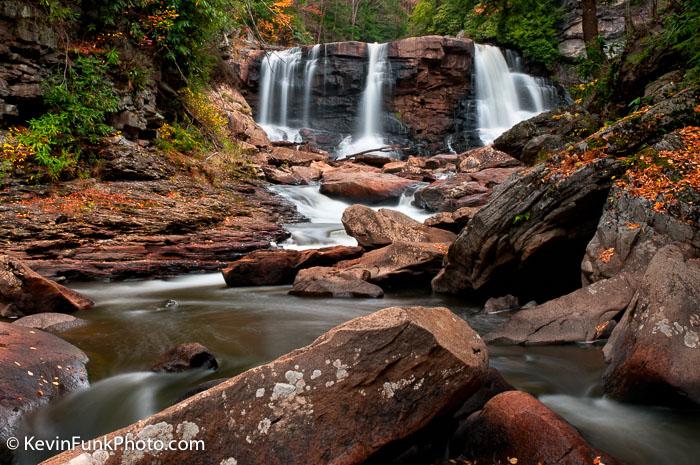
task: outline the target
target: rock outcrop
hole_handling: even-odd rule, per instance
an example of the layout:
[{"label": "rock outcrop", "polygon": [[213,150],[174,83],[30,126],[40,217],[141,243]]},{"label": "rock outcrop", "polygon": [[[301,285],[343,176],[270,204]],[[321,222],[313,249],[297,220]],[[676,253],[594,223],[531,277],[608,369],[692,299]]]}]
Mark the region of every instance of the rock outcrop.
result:
[{"label": "rock outcrop", "polygon": [[389,209],[381,209],[377,211],[362,205],[354,205],[343,211],[342,222],[346,232],[357,240],[359,245],[368,249],[385,246],[397,242],[408,242],[451,243],[456,237],[453,233],[440,229],[430,227],[416,221],[401,212]]},{"label": "rock outcrop", "polygon": [[90,308],[94,305],[91,300],[57,283],[42,277],[19,260],[10,256],[0,254],[0,317],[19,317],[32,314],[46,312],[69,313]]},{"label": "rock outcrop", "polygon": [[696,252],[684,247],[669,245],[659,250],[649,264],[639,287],[624,315],[614,330],[610,339],[604,350],[608,366],[604,376],[605,392],[613,397],[634,401],[669,405],[700,404],[700,373],[697,368],[700,364],[700,263]]},{"label": "rock outcrop", "polygon": [[14,324],[0,323],[0,399],[0,462],[9,464],[10,452],[5,448],[8,437],[16,436],[22,416],[43,405],[67,393],[86,388],[88,384],[88,377],[85,365],[88,361],[88,357],[76,347],[48,333]]},{"label": "rock outcrop", "polygon": [[340,261],[359,257],[364,250],[360,247],[338,246],[300,251],[288,249],[282,249],[255,251],[233,262],[221,272],[229,287],[256,286],[289,284],[293,282],[298,271],[306,268],[331,266]]},{"label": "rock outcrop", "polygon": [[484,336],[489,343],[530,345],[571,343],[591,341],[608,335],[605,331],[609,325],[614,325],[631,301],[637,287],[624,274],[613,278],[600,281],[561,297],[531,308],[518,310],[504,325]]},{"label": "rock outcrop", "polygon": [[543,464],[574,465],[601,463],[608,465],[619,464],[616,460],[588,444],[577,430],[531,395],[520,391],[508,391],[497,395],[487,402],[483,409],[469,417],[464,427],[467,432],[465,436],[466,448],[463,457],[475,463],[533,465]]},{"label": "rock outcrop", "polygon": [[586,245],[595,232],[613,177],[621,173],[622,165],[619,161],[601,158],[566,175],[546,165],[539,165],[516,175],[495,189],[490,202],[469,221],[449,250],[446,266],[433,282],[433,290],[454,293],[475,290],[485,290],[496,285],[501,293],[506,292],[523,294],[528,298],[550,298],[580,287],[580,264]]},{"label": "rock outcrop", "polygon": [[219,365],[214,355],[204,345],[197,343],[184,343],[176,346],[161,356],[151,368],[152,371],[159,372],[180,372],[192,369],[211,369],[216,370]]},{"label": "rock outcrop", "polygon": [[339,465],[360,464],[387,445],[407,437],[462,403],[477,391],[487,372],[486,346],[468,325],[445,308],[389,308],[351,321],[333,329],[308,346],[290,353],[268,364],[246,372],[146,419],[107,436],[131,434],[135,438],[189,439],[204,440],[207,453],[182,451],[146,451],[138,453],[119,448],[115,451],[70,451],[46,461],[44,465],[55,465],[98,460],[104,465],[128,462],[132,464],[169,463],[208,464],[263,463],[273,465],[332,463]]}]

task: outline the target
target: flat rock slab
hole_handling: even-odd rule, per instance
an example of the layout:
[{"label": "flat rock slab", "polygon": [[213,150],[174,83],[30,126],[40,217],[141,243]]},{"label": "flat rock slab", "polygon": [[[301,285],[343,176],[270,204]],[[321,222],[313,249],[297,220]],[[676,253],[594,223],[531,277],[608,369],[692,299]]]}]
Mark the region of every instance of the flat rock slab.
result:
[{"label": "flat rock slab", "polygon": [[414,181],[390,174],[356,169],[340,169],[324,173],[320,189],[322,194],[332,197],[339,197],[361,202],[378,203],[399,199],[403,193],[409,186],[414,185]]},{"label": "flat rock slab", "polygon": [[360,464],[384,446],[410,435],[426,425],[437,415],[460,404],[477,391],[487,372],[488,359],[485,344],[468,325],[445,308],[394,307],[352,320],[329,331],[310,345],[283,356],[269,364],[248,371],[159,413],[107,436],[132,434],[135,438],[202,439],[207,447],[205,452],[165,451],[136,452],[123,450],[86,452],[74,450],[48,460],[44,464],[98,463],[105,465],[128,463],[132,465],[157,463],[198,465],[227,464],[301,465],[331,463],[338,465]]},{"label": "flat rock slab", "polygon": [[601,326],[615,319],[625,310],[632,299],[636,288],[625,275],[600,281],[561,297],[531,308],[519,310],[501,327],[486,335],[485,339],[490,343],[532,345],[574,343],[594,340],[600,331]]},{"label": "flat rock slab", "polygon": [[62,332],[85,325],[88,322],[70,315],[59,313],[40,313],[37,314],[26,316],[14,321],[13,324],[35,329],[39,329],[50,332]]},{"label": "flat rock slab", "polygon": [[60,396],[87,387],[89,383],[85,365],[88,361],[88,357],[76,347],[49,333],[19,325],[0,322],[0,456],[2,456],[6,439],[16,433],[18,423],[22,416]]},{"label": "flat rock slab", "polygon": [[14,317],[46,312],[62,313],[88,309],[93,306],[93,302],[89,299],[72,290],[39,275],[21,261],[8,255],[0,255],[0,316],[9,317]]}]

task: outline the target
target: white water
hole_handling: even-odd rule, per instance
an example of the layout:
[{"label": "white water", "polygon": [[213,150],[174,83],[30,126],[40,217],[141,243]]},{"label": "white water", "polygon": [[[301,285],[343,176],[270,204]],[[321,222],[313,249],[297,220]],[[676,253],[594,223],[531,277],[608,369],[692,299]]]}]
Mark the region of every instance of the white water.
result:
[{"label": "white water", "polygon": [[[357,245],[355,239],[347,235],[342,225],[341,218],[344,210],[353,204],[331,198],[321,194],[317,185],[310,185],[306,186],[275,186],[271,189],[288,200],[295,205],[300,214],[309,219],[309,223],[299,223],[284,225],[291,232],[292,237],[280,245],[285,248],[306,249],[337,245]],[[369,206],[376,210],[380,208],[389,208],[403,213],[421,223],[432,214],[413,205],[413,192],[403,194],[396,205],[374,206]]]},{"label": "white water", "polygon": [[388,44],[367,43],[368,59],[368,68],[365,87],[361,100],[358,113],[358,129],[355,135],[346,137],[339,146],[336,155],[340,158],[359,152],[381,148],[387,145],[383,135],[382,119],[383,103],[383,91],[390,77],[390,65],[388,59]]},{"label": "white water", "polygon": [[523,73],[520,58],[513,54],[509,56],[512,62],[510,67],[501,50],[494,46],[477,44],[475,52],[475,83],[479,137],[484,144],[490,144],[500,135],[518,123],[550,109],[556,100],[556,90],[542,79]]},{"label": "white water", "polygon": [[303,123],[305,127],[309,127],[309,123],[311,100],[311,92],[316,71],[319,59],[319,54],[321,46],[320,44],[316,44],[312,48],[307,59],[305,67],[304,97],[303,102]]}]

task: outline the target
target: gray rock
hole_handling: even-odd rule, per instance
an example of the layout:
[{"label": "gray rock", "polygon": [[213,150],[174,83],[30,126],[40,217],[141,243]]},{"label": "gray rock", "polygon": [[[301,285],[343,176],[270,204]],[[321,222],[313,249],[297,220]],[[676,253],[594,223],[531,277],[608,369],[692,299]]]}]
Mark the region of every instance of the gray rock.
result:
[{"label": "gray rock", "polygon": [[40,313],[23,317],[13,322],[13,324],[31,328],[39,329],[50,332],[61,332],[76,328],[87,324],[86,320],[79,319],[70,315],[59,313]]}]

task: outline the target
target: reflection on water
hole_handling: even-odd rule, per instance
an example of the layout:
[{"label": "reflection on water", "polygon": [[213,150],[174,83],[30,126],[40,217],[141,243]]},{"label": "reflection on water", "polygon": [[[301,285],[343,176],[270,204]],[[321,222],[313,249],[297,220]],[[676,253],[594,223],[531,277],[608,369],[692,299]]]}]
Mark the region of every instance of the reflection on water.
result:
[{"label": "reflection on water", "polygon": [[[88,321],[87,325],[62,334],[65,338],[88,353],[92,387],[60,400],[34,413],[26,421],[25,432],[46,438],[81,436],[85,439],[114,430],[172,405],[187,391],[205,381],[232,376],[311,342],[328,329],[352,318],[394,305],[447,306],[464,318],[482,334],[502,321],[503,315],[487,315],[458,299],[430,295],[423,291],[387,295],[384,299],[305,299],[287,295],[288,286],[228,289],[219,274],[126,283],[93,283],[75,287],[96,301],[96,308],[76,315]],[[700,414],[625,405],[600,398],[600,378],[603,362],[599,347],[490,347],[491,362],[515,387],[531,392],[577,427],[593,444],[632,465],[660,464],[691,465],[700,454]],[[159,374],[147,372],[150,365],[167,349],[181,342],[200,342],[213,351],[220,363],[219,371],[197,371],[181,374]],[[33,464],[43,457],[23,455],[19,464]]]}]

